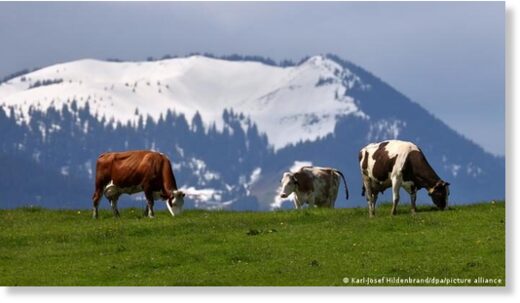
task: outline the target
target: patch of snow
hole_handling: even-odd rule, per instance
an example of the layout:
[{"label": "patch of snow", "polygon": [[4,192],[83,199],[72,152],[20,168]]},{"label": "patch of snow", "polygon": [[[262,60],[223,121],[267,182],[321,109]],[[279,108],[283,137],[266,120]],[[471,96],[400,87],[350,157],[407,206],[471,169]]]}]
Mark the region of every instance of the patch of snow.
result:
[{"label": "patch of snow", "polygon": [[89,179],[93,179],[93,172],[92,168],[93,166],[91,160],[89,160],[84,163],[84,167],[88,175],[88,177]]},{"label": "patch of snow", "polygon": [[206,171],[203,175],[204,179],[208,181],[215,180],[215,179],[219,179],[220,177],[220,175],[218,173],[214,172]]},{"label": "patch of snow", "polygon": [[38,124],[38,127],[40,132],[42,136],[42,141],[45,142],[46,142],[46,131],[45,124],[41,122],[41,123]]},{"label": "patch of snow", "polygon": [[69,166],[62,166],[60,172],[63,176],[68,176],[69,174]]},{"label": "patch of snow", "polygon": [[289,169],[290,172],[295,172],[299,170],[301,168],[305,166],[311,166],[313,165],[312,162],[308,161],[301,161],[295,160],[297,161],[294,161],[292,166]]},{"label": "patch of snow", "polygon": [[466,171],[467,175],[474,177],[477,177],[483,173],[483,171],[482,169],[471,162],[466,166]]},{"label": "patch of snow", "polygon": [[209,188],[197,189],[192,186],[186,188],[184,187],[180,189],[186,194],[186,196],[192,199],[198,200],[206,202],[212,200],[220,201],[221,197],[221,191],[211,188]]},{"label": "patch of snow", "polygon": [[184,159],[184,150],[176,144],[175,147],[175,149],[182,159],[183,157]]},{"label": "patch of snow", "polygon": [[191,186],[192,187],[183,187],[179,190],[182,190],[186,195],[186,197],[195,201],[195,207],[213,210],[218,209],[222,209],[231,205],[235,200],[222,201],[222,191],[211,188],[207,188],[197,189]]},{"label": "patch of snow", "polygon": [[54,133],[59,131],[60,129],[61,131],[61,126],[58,124],[52,123],[54,124],[51,124],[49,129],[48,130],[49,133]]},{"label": "patch of snow", "polygon": [[381,119],[377,121],[370,124],[369,131],[367,135],[367,142],[374,142],[384,140],[394,139],[398,139],[401,132],[406,126],[406,121]]},{"label": "patch of snow", "polygon": [[32,156],[33,160],[37,163],[40,163],[40,159],[41,153],[40,151],[35,151]]},{"label": "patch of snow", "polygon": [[459,171],[461,167],[461,165],[456,164],[452,164],[450,167],[451,172],[454,177],[457,177]]},{"label": "patch of snow", "polygon": [[260,178],[262,170],[260,167],[258,167],[254,169],[250,176],[250,178],[249,185],[252,185],[257,182]]},{"label": "patch of snow", "polygon": [[193,173],[195,175],[199,177],[200,184],[205,184],[210,181],[220,179],[220,174],[216,172],[210,171],[207,167],[206,163],[203,160],[195,158],[192,158],[188,163],[188,167]]},{"label": "patch of snow", "polygon": [[182,164],[184,163],[176,163],[172,162],[171,165],[172,163],[172,169],[174,172],[177,171],[181,170],[184,165]]},{"label": "patch of snow", "polygon": [[243,184],[244,187],[246,191],[246,194],[249,195],[251,194],[250,190],[253,185],[260,179],[262,170],[259,166],[252,171],[252,172],[247,183]]},{"label": "patch of snow", "polygon": [[448,163],[448,159],[445,154],[444,156],[443,154],[442,159],[443,165],[445,170],[450,171],[453,177],[457,177],[458,174],[462,166],[463,165],[457,164],[452,164]]}]

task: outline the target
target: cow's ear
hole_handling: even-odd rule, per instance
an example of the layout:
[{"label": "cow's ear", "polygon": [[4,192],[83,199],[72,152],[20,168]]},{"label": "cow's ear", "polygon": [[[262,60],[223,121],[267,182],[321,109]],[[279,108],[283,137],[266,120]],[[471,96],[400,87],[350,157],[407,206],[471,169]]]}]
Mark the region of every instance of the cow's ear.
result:
[{"label": "cow's ear", "polygon": [[446,183],[443,185],[448,186],[451,184],[449,182],[444,182]]}]

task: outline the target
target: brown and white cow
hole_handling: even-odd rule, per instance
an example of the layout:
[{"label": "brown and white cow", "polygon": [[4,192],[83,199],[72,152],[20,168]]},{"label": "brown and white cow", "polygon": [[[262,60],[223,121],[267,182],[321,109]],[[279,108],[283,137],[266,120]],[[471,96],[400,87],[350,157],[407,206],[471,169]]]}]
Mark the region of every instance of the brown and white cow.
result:
[{"label": "brown and white cow", "polygon": [[374,216],[375,212],[375,204],[379,193],[381,193],[386,189],[392,187],[393,203],[391,214],[395,216],[399,198],[399,190],[401,186],[411,195],[411,210],[414,215],[416,208],[416,191],[422,188],[426,188],[434,204],[442,210],[446,207],[448,201],[449,191],[449,183],[442,181],[429,164],[421,150],[414,143],[397,140],[389,140],[384,142],[370,144],[361,149],[359,153],[359,159],[361,172],[363,180],[363,186],[362,195],[365,195],[368,203],[370,217]]},{"label": "brown and white cow", "polygon": [[98,218],[98,208],[99,202],[103,194],[110,201],[114,215],[118,218],[119,214],[117,207],[118,198],[122,194],[132,194],[144,191],[147,202],[145,214],[152,218],[154,217],[153,205],[155,199],[161,199],[165,200],[167,208],[173,216],[181,213],[184,202],[184,193],[178,189],[169,159],[164,154],[156,152],[141,150],[143,151],[110,152],[104,153],[99,156],[96,164],[95,191],[93,195],[93,217]]},{"label": "brown and white cow", "polygon": [[348,190],[345,178],[342,173],[338,170],[331,168],[305,166],[296,172],[284,172],[281,182],[281,186],[280,197],[285,199],[292,193],[294,193],[294,202],[295,208],[301,208],[307,202],[311,208],[312,206],[334,208],[339,188],[339,177],[343,178],[346,194],[346,199],[348,199]]}]

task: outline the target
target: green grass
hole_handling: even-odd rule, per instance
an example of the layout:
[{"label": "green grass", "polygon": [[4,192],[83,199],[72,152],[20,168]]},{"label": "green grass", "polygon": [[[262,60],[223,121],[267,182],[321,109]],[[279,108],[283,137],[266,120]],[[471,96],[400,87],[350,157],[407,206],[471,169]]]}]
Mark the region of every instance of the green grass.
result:
[{"label": "green grass", "polygon": [[[420,207],[416,216],[410,215],[408,205],[401,206],[397,216],[391,218],[389,205],[378,206],[375,218],[369,219],[365,208],[343,209],[312,209],[269,212],[239,212],[188,210],[179,217],[171,218],[167,212],[157,212],[155,219],[142,218],[142,210],[122,209],[121,219],[114,219],[108,210],[100,211],[100,219],[92,220],[90,211],[54,210],[27,208],[0,211],[0,286],[29,285],[93,285],[155,286],[168,285],[267,285],[276,286],[367,285],[361,280],[360,284],[353,283],[351,279],[410,278],[484,278],[501,279],[500,285],[505,285],[505,203],[489,203],[452,207],[445,211],[436,211],[430,206]],[[489,285],[485,283],[467,283],[463,285]],[[412,285],[430,285],[424,281]],[[349,278],[350,282],[345,284],[343,278]],[[396,285],[388,281],[382,285]],[[397,285],[408,285],[399,281]]]}]

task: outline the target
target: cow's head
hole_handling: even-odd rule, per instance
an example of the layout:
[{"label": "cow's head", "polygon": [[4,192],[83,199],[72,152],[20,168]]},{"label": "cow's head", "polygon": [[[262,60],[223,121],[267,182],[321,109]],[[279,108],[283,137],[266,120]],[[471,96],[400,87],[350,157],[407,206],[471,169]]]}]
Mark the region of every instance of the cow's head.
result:
[{"label": "cow's head", "polygon": [[444,210],[447,205],[448,201],[448,197],[450,193],[449,190],[449,183],[441,180],[436,183],[436,184],[433,188],[428,191],[428,193],[431,198],[433,202],[439,209]]},{"label": "cow's head", "polygon": [[294,175],[295,174],[293,174],[289,172],[285,172],[281,180],[281,188],[280,197],[285,199],[286,198],[292,193],[296,190],[296,188],[298,185],[298,181]]},{"label": "cow's head", "polygon": [[177,190],[173,190],[171,195],[166,201],[166,205],[172,216],[178,215],[182,212],[183,204],[184,206],[184,201],[185,193],[181,191]]}]

